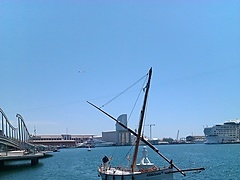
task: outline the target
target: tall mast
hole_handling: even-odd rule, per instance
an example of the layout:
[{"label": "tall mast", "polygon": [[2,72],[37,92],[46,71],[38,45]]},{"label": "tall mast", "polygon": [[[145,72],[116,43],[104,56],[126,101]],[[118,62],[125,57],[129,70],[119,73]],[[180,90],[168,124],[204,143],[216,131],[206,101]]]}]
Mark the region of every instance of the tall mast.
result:
[{"label": "tall mast", "polygon": [[135,147],[133,159],[132,166],[132,172],[134,172],[135,171],[137,156],[140,142],[142,133],[142,129],[144,116],[146,107],[147,100],[149,88],[150,88],[150,82],[152,73],[152,69],[151,67],[148,73],[148,82],[147,82],[145,94],[142,108],[140,115],[140,119],[139,122],[137,138]]}]

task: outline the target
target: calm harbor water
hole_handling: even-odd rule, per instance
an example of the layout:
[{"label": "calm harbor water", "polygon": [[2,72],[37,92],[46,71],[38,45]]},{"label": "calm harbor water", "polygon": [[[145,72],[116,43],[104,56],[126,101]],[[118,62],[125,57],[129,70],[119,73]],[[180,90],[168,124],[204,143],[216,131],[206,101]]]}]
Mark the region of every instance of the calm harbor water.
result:
[{"label": "calm harbor water", "polygon": [[[71,180],[95,180],[99,179],[97,172],[97,168],[101,162],[101,158],[105,155],[113,155],[112,165],[127,165],[127,158],[126,154],[130,151],[131,147],[100,147],[94,148],[90,151],[84,148],[62,149],[58,152],[53,153],[53,156],[48,158],[40,159],[38,165],[31,167],[29,161],[17,162],[19,163],[14,162],[8,163],[4,169],[0,171],[0,180],[17,180],[21,179],[42,180],[50,179],[63,180],[67,179]],[[199,180],[203,179],[230,180],[240,179],[240,170],[239,166],[240,156],[240,144],[222,144],[216,145],[194,144],[188,145],[160,145],[156,147],[169,159],[173,159],[173,162],[180,168],[185,169],[183,168],[205,167],[206,170],[199,173],[187,173],[187,176],[185,177],[178,173],[174,173],[174,179],[194,179]],[[148,148],[149,155],[149,159],[157,165],[168,165],[158,155]],[[140,147],[141,152],[142,147]]]}]

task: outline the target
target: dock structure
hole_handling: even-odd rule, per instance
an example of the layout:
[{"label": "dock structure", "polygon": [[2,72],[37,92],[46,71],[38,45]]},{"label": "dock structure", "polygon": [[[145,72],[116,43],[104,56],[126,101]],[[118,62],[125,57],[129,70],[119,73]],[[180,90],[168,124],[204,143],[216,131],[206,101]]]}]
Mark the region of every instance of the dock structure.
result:
[{"label": "dock structure", "polygon": [[28,154],[26,155],[22,154],[18,154],[16,155],[12,154],[4,156],[0,156],[0,168],[3,168],[5,163],[5,161],[14,161],[29,160],[31,161],[31,165],[33,166],[37,164],[38,164],[39,160],[39,158],[43,157],[45,155],[42,153],[37,153],[35,154]]},{"label": "dock structure", "polygon": [[39,163],[38,162],[39,158],[46,156],[45,155],[44,153],[39,152],[37,148],[33,142],[32,137],[29,132],[23,118],[20,114],[17,114],[16,116],[18,120],[18,127],[16,128],[12,126],[6,115],[0,107],[0,118],[1,116],[0,123],[0,167],[4,166],[4,162],[7,161],[14,161],[29,160],[31,161],[31,165],[35,165]]},{"label": "dock structure", "polygon": [[23,118],[20,114],[15,115],[18,119],[18,127],[16,128],[12,125],[11,124],[3,110],[0,108],[1,121],[0,122],[0,151],[3,151],[3,149],[12,149],[19,150],[34,149],[34,144],[30,143],[32,142],[32,137],[29,132]]}]

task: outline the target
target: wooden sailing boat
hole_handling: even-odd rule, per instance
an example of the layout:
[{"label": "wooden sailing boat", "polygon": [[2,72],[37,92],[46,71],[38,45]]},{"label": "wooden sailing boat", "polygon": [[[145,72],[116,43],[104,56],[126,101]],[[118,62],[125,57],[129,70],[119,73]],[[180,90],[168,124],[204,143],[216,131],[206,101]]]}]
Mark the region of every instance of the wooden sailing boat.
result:
[{"label": "wooden sailing boat", "polygon": [[[102,112],[115,121],[120,125],[126,129],[132,134],[137,137],[134,152],[131,169],[125,169],[117,167],[109,167],[109,159],[105,156],[102,160],[102,165],[98,168],[98,172],[101,178],[105,180],[129,179],[140,180],[150,179],[153,180],[157,179],[172,180],[173,178],[173,173],[178,172],[185,176],[185,171],[193,171],[204,170],[204,168],[187,169],[183,170],[179,169],[172,161],[168,160],[165,156],[161,154],[159,150],[146,140],[143,138],[142,133],[143,121],[146,107],[147,99],[150,86],[151,77],[152,73],[152,67],[148,73],[148,81],[147,81],[142,110],[141,109],[139,124],[137,133],[122,123],[112,116],[93,104],[87,101],[90,104]],[[144,146],[143,153],[143,157],[141,163],[138,164],[136,163],[139,149],[140,141],[142,141],[169,163],[169,166],[164,168],[159,168],[149,161],[147,157],[147,152]]]}]

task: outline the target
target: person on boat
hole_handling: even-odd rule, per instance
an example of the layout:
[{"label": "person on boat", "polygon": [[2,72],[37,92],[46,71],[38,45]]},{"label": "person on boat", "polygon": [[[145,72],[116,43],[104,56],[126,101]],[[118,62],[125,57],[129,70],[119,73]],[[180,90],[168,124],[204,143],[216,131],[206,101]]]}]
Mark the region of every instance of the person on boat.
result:
[{"label": "person on boat", "polygon": [[110,163],[109,159],[106,155],[102,158],[102,163],[104,171],[105,170],[109,167],[109,163]]},{"label": "person on boat", "polygon": [[142,158],[139,164],[137,164],[137,166],[140,172],[141,171],[151,171],[155,170],[154,171],[158,169],[154,164],[155,163],[151,163],[151,162],[148,158],[148,153],[147,148],[145,145],[142,150]]},{"label": "person on boat", "polygon": [[144,146],[142,152],[143,156],[141,162],[143,164],[151,164],[150,160],[148,158],[148,152],[146,146]]}]

